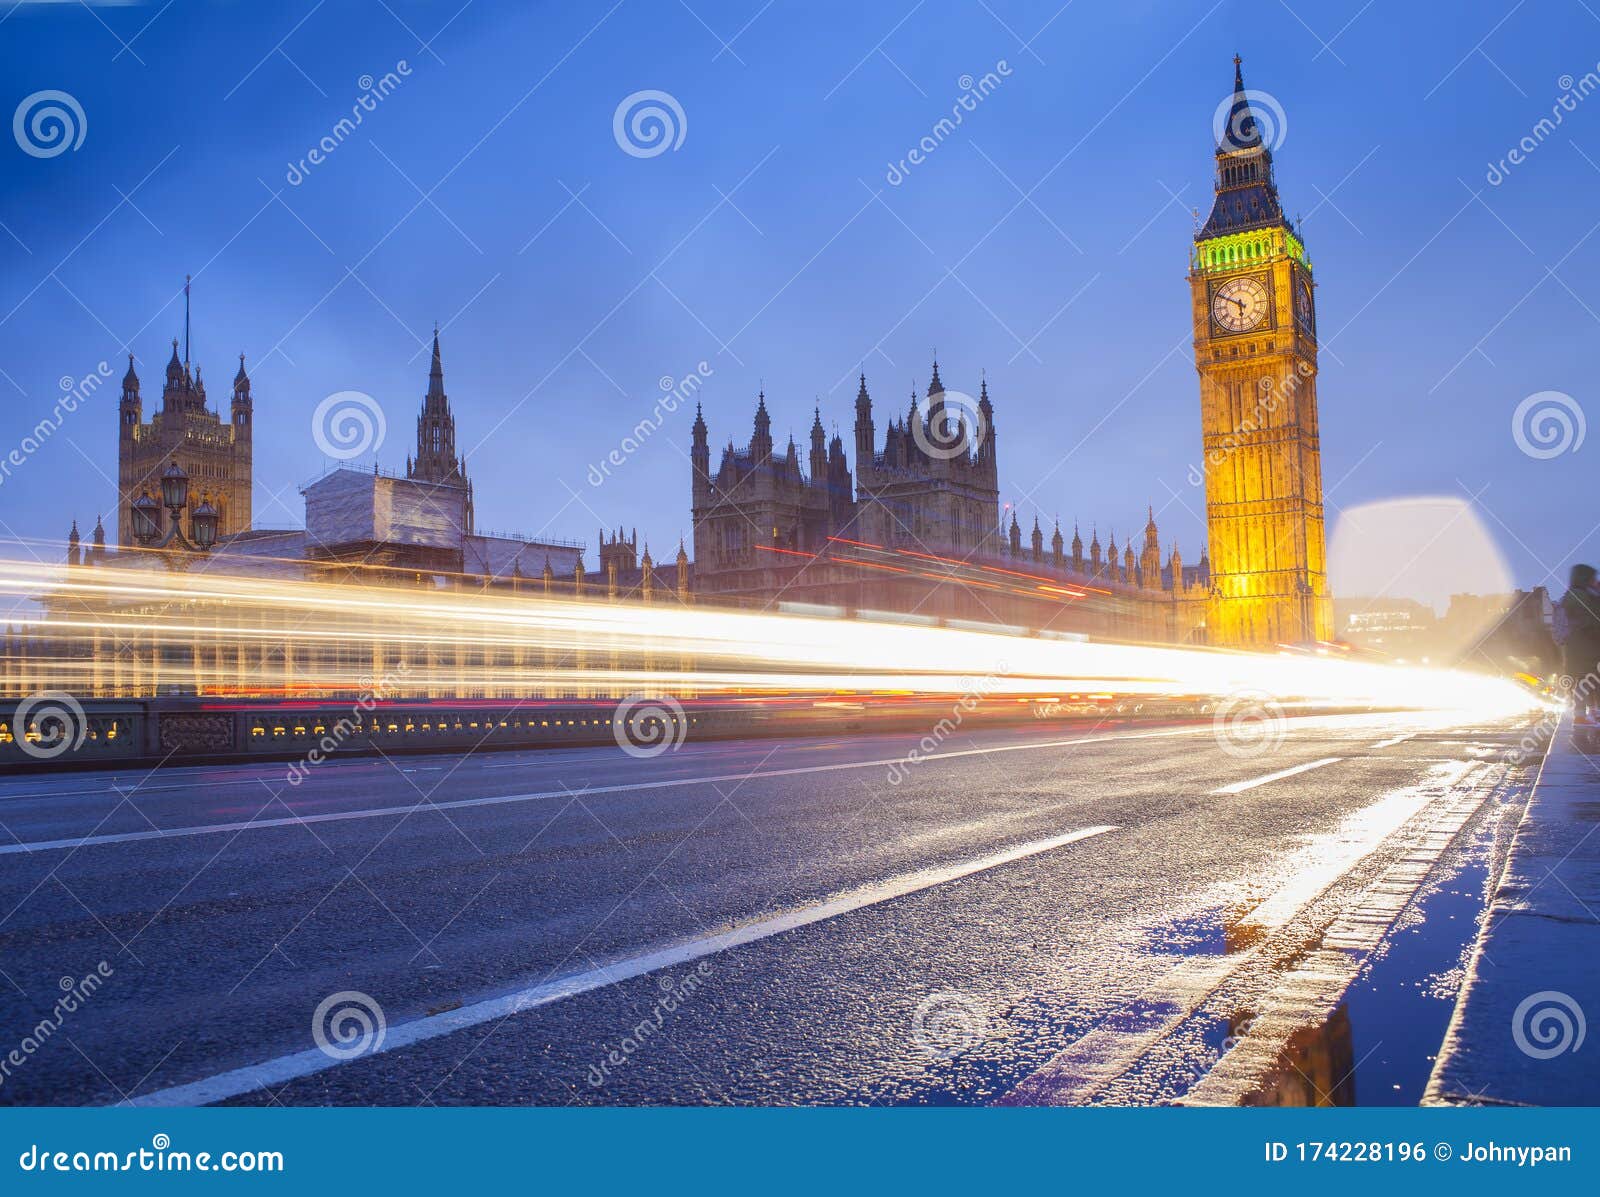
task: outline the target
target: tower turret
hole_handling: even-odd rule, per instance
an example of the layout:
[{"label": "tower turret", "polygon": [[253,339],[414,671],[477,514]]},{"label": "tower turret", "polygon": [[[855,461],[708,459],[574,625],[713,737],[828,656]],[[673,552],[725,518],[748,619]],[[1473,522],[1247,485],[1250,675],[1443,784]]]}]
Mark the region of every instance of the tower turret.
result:
[{"label": "tower turret", "polygon": [[763,388],[758,395],[758,403],[753,424],[753,433],[750,445],[752,461],[757,464],[769,461],[772,454],[773,447],[770,416],[766,407]]},{"label": "tower turret", "polygon": [[857,466],[858,474],[869,470],[872,465],[875,449],[875,434],[871,403],[863,371],[860,377],[860,382],[855,404],[855,421],[854,428]]},{"label": "tower turret", "polygon": [[1160,585],[1160,575],[1161,565],[1159,545],[1159,537],[1151,505],[1144,535],[1144,544],[1140,557],[1140,581],[1143,586],[1150,589],[1158,589]]},{"label": "tower turret", "polygon": [[911,391],[908,411],[903,427],[902,449],[907,463],[918,460],[923,456],[922,446],[926,441],[926,435],[919,437],[916,432],[921,425],[921,414],[919,410],[919,397],[914,382]]},{"label": "tower turret", "polygon": [[986,377],[981,380],[978,407],[982,426],[973,433],[978,437],[977,458],[982,476],[987,484],[992,487],[997,485],[997,462],[995,440],[994,410],[988,395]]},{"label": "tower turret", "polygon": [[252,438],[253,400],[251,390],[251,383],[245,368],[245,356],[242,352],[239,357],[239,368],[233,383],[233,393],[231,405],[231,418],[235,431],[236,438]]},{"label": "tower turret", "polygon": [[179,356],[179,342],[175,336],[172,340],[172,353],[165,371],[166,384],[170,388],[180,388],[185,378],[186,373],[184,363]]},{"label": "tower turret", "polygon": [[810,433],[810,481],[813,486],[827,486],[828,461],[826,445],[826,435],[820,416],[820,404],[814,409],[814,420]]},{"label": "tower turret", "polygon": [[119,421],[124,437],[132,436],[131,429],[142,422],[142,400],[140,390],[140,382],[134,366],[134,355],[130,352],[128,356],[128,369],[122,381],[122,391],[119,409]]},{"label": "tower turret", "polygon": [[473,505],[471,487],[466,474],[465,459],[457,456],[455,423],[443,379],[439,332],[437,325],[434,331],[428,388],[417,421],[417,444],[415,456],[408,467],[407,476],[416,480],[462,487],[467,492],[465,503],[465,530],[470,533],[473,526]]},{"label": "tower turret", "polygon": [[709,458],[708,431],[701,406],[698,402],[692,432],[691,458],[692,474],[692,493],[694,505],[700,506],[709,501],[711,489]]},{"label": "tower turret", "polygon": [[944,397],[945,389],[939,374],[936,355],[932,363],[930,382],[927,391],[928,408],[927,413],[928,426],[930,431],[930,443],[940,445],[956,443],[950,439],[955,436],[955,430],[946,428],[947,410]]},{"label": "tower turret", "polygon": [[162,393],[162,414],[172,413],[174,417],[189,410],[193,405],[193,387],[186,363],[180,357],[177,338],[172,339],[172,354],[165,369],[165,381]]}]

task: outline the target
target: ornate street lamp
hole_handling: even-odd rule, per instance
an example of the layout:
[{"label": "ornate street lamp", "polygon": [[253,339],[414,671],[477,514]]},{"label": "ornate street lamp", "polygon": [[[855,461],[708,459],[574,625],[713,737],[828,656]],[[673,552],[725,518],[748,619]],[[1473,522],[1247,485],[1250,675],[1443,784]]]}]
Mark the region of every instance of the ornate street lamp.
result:
[{"label": "ornate street lamp", "polygon": [[164,507],[170,509],[182,509],[187,505],[188,495],[188,475],[174,459],[160,479]]},{"label": "ornate street lamp", "polygon": [[160,506],[147,491],[131,504],[133,531],[136,539],[142,544],[151,544],[160,534]]},{"label": "ornate street lamp", "polygon": [[217,510],[210,504],[208,496],[203,495],[201,503],[193,512],[191,518],[191,534],[195,546],[202,551],[209,551],[215,543],[217,534],[219,518]]},{"label": "ornate street lamp", "polygon": [[[189,498],[189,477],[175,459],[160,476],[161,501],[160,505],[146,492],[131,504],[134,535],[142,545],[159,550],[174,548],[190,553],[207,552],[215,545],[220,517],[206,495],[192,513],[190,535],[185,536],[181,518]],[[169,565],[182,569],[182,556],[170,553],[166,559]],[[166,530],[162,534],[160,512],[163,506],[167,512]]]}]

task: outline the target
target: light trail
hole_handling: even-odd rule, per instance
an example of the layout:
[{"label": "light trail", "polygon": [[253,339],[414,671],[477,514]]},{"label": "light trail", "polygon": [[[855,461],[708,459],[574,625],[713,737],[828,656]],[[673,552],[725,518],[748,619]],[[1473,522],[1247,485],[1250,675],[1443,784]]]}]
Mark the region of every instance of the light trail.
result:
[{"label": "light trail", "polygon": [[647,604],[556,598],[497,590],[434,589],[381,582],[337,583],[158,569],[68,567],[0,561],[0,594],[11,594],[37,612],[14,622],[2,691],[13,698],[53,688],[84,696],[120,697],[177,691],[205,695],[335,696],[381,690],[385,697],[512,697],[619,695],[640,690],[735,699],[799,694],[859,698],[943,694],[1034,703],[1110,697],[1188,698],[1203,696],[1295,707],[1371,707],[1467,711],[1487,717],[1537,710],[1542,700],[1510,681],[1482,675],[1287,652],[1269,654],[1084,641],[947,626],[698,607],[673,601]]}]

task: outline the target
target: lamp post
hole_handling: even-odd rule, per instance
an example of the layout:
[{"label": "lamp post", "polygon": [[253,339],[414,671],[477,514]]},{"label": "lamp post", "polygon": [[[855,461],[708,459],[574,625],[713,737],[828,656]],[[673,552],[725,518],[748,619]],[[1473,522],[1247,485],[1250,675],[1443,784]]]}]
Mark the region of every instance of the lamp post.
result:
[{"label": "lamp post", "polygon": [[[146,491],[130,504],[134,535],[141,545],[158,550],[177,549],[185,553],[205,553],[215,545],[219,520],[218,512],[205,495],[191,514],[190,528],[187,536],[182,526],[182,516],[189,500],[189,477],[175,459],[159,477],[161,499],[159,503]],[[179,554],[170,554],[164,559],[174,568],[183,568],[184,560]],[[166,526],[163,533],[161,512],[164,507],[167,513]]]},{"label": "lamp post", "polygon": [[210,504],[208,495],[202,495],[202,503],[191,513],[191,534],[194,545],[201,551],[208,551],[214,546],[217,536],[219,517],[217,510]]}]

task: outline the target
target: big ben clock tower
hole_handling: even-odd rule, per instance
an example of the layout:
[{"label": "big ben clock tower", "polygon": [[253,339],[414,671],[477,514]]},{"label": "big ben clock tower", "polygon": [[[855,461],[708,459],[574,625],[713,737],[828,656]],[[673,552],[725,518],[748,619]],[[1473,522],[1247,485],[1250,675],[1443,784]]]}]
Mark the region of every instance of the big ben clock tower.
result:
[{"label": "big ben clock tower", "polygon": [[1283,215],[1273,175],[1272,154],[1253,111],[1237,58],[1233,102],[1216,156],[1215,198],[1209,217],[1195,237],[1190,276],[1196,365],[1200,383],[1212,597],[1208,617],[1208,639],[1215,645],[1258,648],[1330,639],[1332,620],[1326,577],[1324,520],[1316,392],[1317,370],[1316,314],[1311,263],[1296,232]]}]

